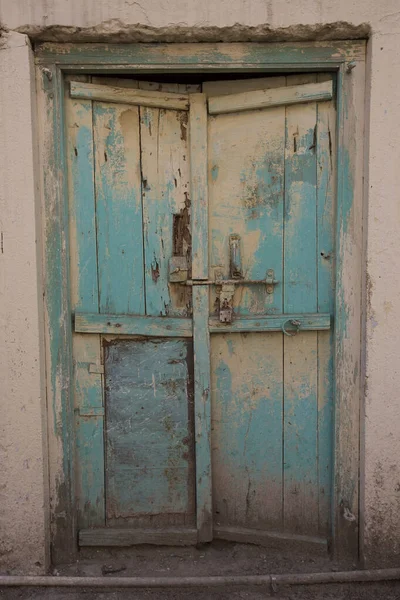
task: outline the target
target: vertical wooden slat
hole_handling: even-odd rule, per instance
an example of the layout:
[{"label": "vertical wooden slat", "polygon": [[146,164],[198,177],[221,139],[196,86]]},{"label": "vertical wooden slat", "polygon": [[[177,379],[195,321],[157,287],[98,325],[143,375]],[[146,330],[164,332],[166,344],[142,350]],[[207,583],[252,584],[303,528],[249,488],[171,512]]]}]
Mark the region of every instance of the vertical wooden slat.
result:
[{"label": "vertical wooden slat", "polygon": [[[284,336],[284,528],[293,532],[315,534],[318,529],[317,407],[317,332],[305,332],[293,337]],[[311,103],[307,105],[287,107],[286,112],[285,208],[284,227],[284,312],[315,312],[317,307],[317,283],[316,260],[317,243],[316,232],[316,103]],[[316,76],[301,75],[287,78],[287,85],[315,81]]]},{"label": "vertical wooden slat", "polygon": [[[196,473],[196,504],[198,537],[199,543],[212,540],[211,441],[210,343],[208,324],[209,310],[209,286],[193,286],[193,318],[195,427]],[[189,121],[192,222],[192,278],[205,280],[208,276],[208,209],[207,186],[207,122],[206,99],[205,94],[192,94],[191,99]]]},{"label": "vertical wooden slat", "polygon": [[[96,240],[92,114],[92,102],[84,100],[72,100],[67,95],[66,102],[68,184],[69,196],[70,238],[70,267],[71,305],[72,309],[87,312],[98,312],[97,246]],[[74,396],[76,435],[76,488],[78,519],[78,527],[98,526],[104,524],[104,467],[103,416],[80,417],[78,412],[90,408],[100,408],[103,403],[103,375],[89,372],[89,364],[99,365],[101,361],[100,337],[96,335],[87,335],[73,334]]]},{"label": "vertical wooden slat", "polygon": [[139,119],[137,107],[93,102],[93,108],[97,233],[100,312],[111,313],[144,314],[143,247],[142,213],[140,171]]},{"label": "vertical wooden slat", "polygon": [[190,166],[191,190],[192,218],[192,230],[194,234],[192,238],[192,279],[208,279],[208,209],[207,178],[207,107],[205,94],[194,93],[190,97],[189,129],[190,133],[190,155],[191,159]]},{"label": "vertical wooden slat", "polygon": [[[188,113],[184,111],[144,108],[140,107],[140,113],[142,188],[146,305],[146,314],[154,316],[173,315],[186,315],[190,301],[189,289],[182,286],[169,284],[169,262],[174,253],[176,243],[182,246],[182,254],[190,253],[190,222],[189,157],[187,139],[187,129]],[[186,238],[174,241],[174,222],[180,218],[182,227],[178,228],[179,235]]]},{"label": "vertical wooden slat", "polygon": [[194,374],[195,438],[196,466],[196,505],[198,538],[199,542],[212,541],[212,490],[211,467],[211,395],[210,391],[211,385],[210,380],[210,339],[208,327],[208,286],[194,286],[193,293]]},{"label": "vertical wooden slat", "polygon": [[[317,104],[317,211],[318,241],[317,254],[318,276],[318,312],[329,312],[332,316],[334,311],[335,221],[336,208],[335,195],[336,151],[336,114],[334,101]],[[333,420],[333,328],[328,332],[318,332],[318,479],[319,501],[319,534],[328,536],[331,519],[330,510],[332,502]],[[318,74],[318,81],[325,81],[333,75]]]}]

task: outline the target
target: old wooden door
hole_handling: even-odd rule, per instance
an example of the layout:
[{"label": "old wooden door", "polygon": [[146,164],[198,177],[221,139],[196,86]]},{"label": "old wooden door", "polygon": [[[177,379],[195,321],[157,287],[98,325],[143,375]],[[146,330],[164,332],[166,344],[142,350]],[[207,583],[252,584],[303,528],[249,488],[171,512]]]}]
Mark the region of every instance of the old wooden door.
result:
[{"label": "old wooden door", "polygon": [[76,494],[81,545],[126,545],[142,542],[184,544],[224,537],[251,541],[271,532],[326,538],[329,529],[332,416],[332,348],[330,328],[333,308],[335,115],[330,77],[304,75],[240,81],[210,82],[197,86],[96,78],[89,83],[72,76],[66,99],[70,228],[70,274],[74,324]]}]

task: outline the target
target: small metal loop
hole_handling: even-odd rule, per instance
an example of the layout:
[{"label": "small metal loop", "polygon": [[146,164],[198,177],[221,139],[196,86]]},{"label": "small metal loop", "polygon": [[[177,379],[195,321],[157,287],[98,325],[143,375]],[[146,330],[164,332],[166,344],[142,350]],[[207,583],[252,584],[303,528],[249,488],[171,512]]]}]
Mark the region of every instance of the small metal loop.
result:
[{"label": "small metal loop", "polygon": [[[299,331],[301,326],[301,322],[295,319],[287,319],[282,325],[282,330],[284,334],[290,337],[294,337]],[[285,327],[288,322],[296,328],[294,332],[293,333],[289,333],[286,329]]]}]

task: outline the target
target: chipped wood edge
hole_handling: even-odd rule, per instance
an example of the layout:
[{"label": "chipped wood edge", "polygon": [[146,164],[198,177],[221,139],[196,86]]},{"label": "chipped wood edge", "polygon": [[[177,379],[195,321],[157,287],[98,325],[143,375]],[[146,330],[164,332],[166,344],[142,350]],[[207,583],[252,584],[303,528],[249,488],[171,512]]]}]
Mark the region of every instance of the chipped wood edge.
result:
[{"label": "chipped wood edge", "polygon": [[210,115],[227,114],[237,112],[297,104],[320,101],[332,100],[332,80],[327,82],[296,85],[279,88],[260,90],[212,97],[208,99],[208,107]]},{"label": "chipped wood edge", "polygon": [[114,103],[120,103],[138,106],[174,110],[189,110],[189,96],[185,94],[171,93],[155,91],[147,91],[136,89],[130,89],[126,87],[114,87],[107,85],[93,84],[70,81],[70,96],[73,98],[107,102]]}]

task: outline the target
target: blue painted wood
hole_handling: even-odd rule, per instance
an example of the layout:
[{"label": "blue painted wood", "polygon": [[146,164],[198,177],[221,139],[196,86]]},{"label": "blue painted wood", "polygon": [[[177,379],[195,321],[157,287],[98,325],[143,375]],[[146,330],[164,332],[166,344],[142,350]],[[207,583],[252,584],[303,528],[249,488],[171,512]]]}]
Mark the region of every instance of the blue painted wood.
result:
[{"label": "blue painted wood", "polygon": [[244,336],[239,334],[224,334],[212,337],[212,388],[213,392],[212,417],[213,503],[215,528],[231,526],[257,530],[282,529],[282,428],[283,406],[282,337],[273,333],[248,333]]},{"label": "blue painted wood", "polygon": [[[313,534],[318,533],[318,449],[317,445],[318,411],[317,386],[317,332],[305,332],[291,338],[284,336],[284,529],[291,532]],[[316,148],[317,144],[316,119],[316,103],[301,106],[286,107],[286,134],[284,244],[284,312],[317,312],[317,222],[316,197],[317,175]],[[315,76],[304,76],[288,77],[288,84],[315,81]]]},{"label": "blue painted wood", "polygon": [[[68,132],[67,144],[68,162],[70,233],[70,246],[74,264],[71,276],[71,308],[98,313],[98,293],[94,177],[92,104],[88,101],[79,101],[68,99],[66,109]],[[76,417],[75,421],[76,441],[76,498],[79,527],[98,526],[104,524],[104,459],[103,436],[103,416]],[[103,410],[103,383],[101,374],[90,374],[88,368],[91,362],[100,362],[100,341],[98,336],[85,337],[74,335],[73,340],[74,372],[74,408],[87,414],[92,411]]]},{"label": "blue painted wood", "polygon": [[106,390],[107,520],[113,520],[139,516],[148,517],[162,513],[179,514],[189,514],[194,511],[194,456],[192,429],[193,392],[191,378],[191,343],[179,339],[137,342],[126,340],[116,341],[106,347],[105,356]]},{"label": "blue painted wood", "polygon": [[75,313],[75,331],[83,333],[115,334],[138,335],[154,337],[192,337],[192,319],[184,318],[152,317],[139,317],[124,315],[102,315],[86,313]]},{"label": "blue painted wood", "polygon": [[112,105],[93,102],[93,117],[95,152],[95,176],[98,262],[99,292],[99,307],[101,313],[145,314],[145,308],[143,274],[143,239],[140,171],[140,154],[138,109],[132,106]]},{"label": "blue painted wood", "polygon": [[196,460],[196,503],[198,536],[199,542],[212,541],[212,504],[211,453],[211,385],[210,362],[210,339],[208,327],[209,301],[209,291],[208,286],[194,286],[193,293],[194,375],[195,405],[195,438]]},{"label": "blue painted wood", "polygon": [[294,320],[300,322],[299,331],[320,330],[328,330],[331,326],[331,317],[329,313],[319,313],[309,314],[291,313],[293,314],[260,316],[236,318],[231,324],[220,323],[219,318],[209,318],[209,325],[210,333],[243,332],[255,332],[282,331],[283,326],[289,334],[296,333],[297,327],[290,322]]}]

